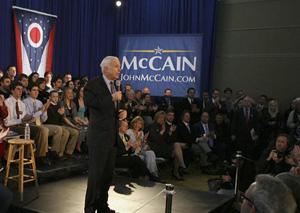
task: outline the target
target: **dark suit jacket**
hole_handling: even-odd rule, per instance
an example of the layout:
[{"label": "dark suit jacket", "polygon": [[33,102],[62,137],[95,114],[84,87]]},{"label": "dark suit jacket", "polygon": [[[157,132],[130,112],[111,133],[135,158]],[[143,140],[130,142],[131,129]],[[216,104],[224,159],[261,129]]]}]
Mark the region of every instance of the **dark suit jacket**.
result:
[{"label": "dark suit jacket", "polygon": [[[201,121],[197,123],[194,125],[194,126],[196,137],[200,137],[204,135],[205,134],[205,130],[204,129]],[[214,128],[213,124],[209,123],[208,122],[208,126],[209,132],[215,131],[214,130]]]},{"label": "dark suit jacket", "polygon": [[250,118],[248,122],[246,119],[244,114],[244,110],[245,109],[241,108],[236,111],[235,111],[232,122],[231,129],[231,133],[237,137],[237,140],[248,141],[246,140],[251,140],[250,130],[253,128],[255,129],[256,133],[258,133],[258,119],[256,110],[253,108],[250,109]]},{"label": "dark suit jacket", "polygon": [[189,125],[191,132],[189,132],[187,128],[183,122],[179,122],[176,130],[177,132],[177,136],[178,142],[185,143],[189,145],[190,146],[195,142],[196,136],[194,128],[192,125]]},{"label": "dark suit jacket", "polygon": [[111,94],[104,80],[102,75],[89,81],[84,90],[84,98],[85,104],[89,111],[89,120],[88,137],[87,141],[89,145],[99,145],[104,148],[107,147],[111,147],[116,144],[117,126],[117,115]]},{"label": "dark suit jacket", "polygon": [[159,109],[165,111],[169,109],[170,108],[174,109],[175,107],[175,106],[174,102],[173,97],[169,97],[170,101],[170,105],[169,105],[167,97],[164,96],[160,98],[158,102],[159,104]]},{"label": "dark suit jacket", "polygon": [[[129,155],[134,153],[134,150],[131,148],[127,150],[126,151],[125,145],[119,135],[118,133],[117,141],[118,145],[117,143],[118,150],[117,148],[117,156],[120,157],[120,156],[128,154]],[[130,136],[126,134],[124,134],[126,141],[129,141],[130,140]]]}]

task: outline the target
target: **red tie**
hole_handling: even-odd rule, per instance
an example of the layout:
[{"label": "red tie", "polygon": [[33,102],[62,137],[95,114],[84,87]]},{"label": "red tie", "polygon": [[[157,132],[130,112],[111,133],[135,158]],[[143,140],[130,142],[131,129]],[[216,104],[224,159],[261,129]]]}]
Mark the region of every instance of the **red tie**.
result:
[{"label": "red tie", "polygon": [[18,101],[16,101],[16,109],[17,119],[20,119],[20,113],[19,108]]}]

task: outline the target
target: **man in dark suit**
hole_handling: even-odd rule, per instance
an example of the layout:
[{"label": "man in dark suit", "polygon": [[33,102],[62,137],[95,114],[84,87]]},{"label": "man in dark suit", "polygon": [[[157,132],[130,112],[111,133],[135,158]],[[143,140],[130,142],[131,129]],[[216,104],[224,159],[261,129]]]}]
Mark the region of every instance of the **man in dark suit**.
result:
[{"label": "man in dark suit", "polygon": [[170,88],[166,88],[164,92],[164,96],[160,98],[159,102],[158,100],[159,106],[159,110],[167,111],[168,110],[174,110],[174,101],[172,95],[172,90]]},{"label": "man in dark suit", "polygon": [[214,144],[216,137],[213,124],[209,122],[209,113],[204,111],[201,115],[201,121],[200,121],[194,125],[194,127],[196,135],[196,142],[192,147],[193,153],[198,156],[200,157],[200,166],[204,167],[210,165],[207,161],[208,155],[211,154],[215,144]]},{"label": "man in dark suit", "polygon": [[89,150],[89,169],[88,180],[85,203],[85,213],[91,213],[97,211],[99,213],[105,213],[116,212],[109,208],[107,203],[108,197],[108,191],[111,183],[115,161],[118,119],[121,120],[125,119],[127,115],[126,111],[117,109],[118,103],[122,98],[122,94],[121,91],[117,91],[114,85],[114,81],[119,78],[120,72],[120,62],[117,57],[107,56],[102,61],[100,65],[102,71],[102,75],[90,81],[86,86],[84,92],[84,98],[85,104],[88,108],[89,112],[89,124],[87,141]]},{"label": "man in dark suit", "polygon": [[195,88],[188,88],[187,93],[187,97],[182,100],[176,108],[177,108],[177,112],[176,113],[179,118],[185,110],[189,111],[191,116],[191,124],[193,124],[199,121],[200,114],[199,101],[196,99],[195,94],[196,96],[196,92]]},{"label": "man in dark suit", "polygon": [[236,150],[241,150],[245,156],[252,159],[254,158],[255,144],[258,137],[258,122],[257,111],[252,106],[252,100],[250,97],[246,96],[242,101],[242,107],[238,109],[234,113],[231,127],[232,139],[235,143],[236,147]]}]

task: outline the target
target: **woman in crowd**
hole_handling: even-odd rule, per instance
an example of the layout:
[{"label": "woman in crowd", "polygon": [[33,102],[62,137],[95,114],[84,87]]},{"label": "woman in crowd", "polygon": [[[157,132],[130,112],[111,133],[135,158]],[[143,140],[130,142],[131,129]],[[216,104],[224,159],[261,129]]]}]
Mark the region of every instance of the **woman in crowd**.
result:
[{"label": "woman in crowd", "polygon": [[116,167],[121,168],[129,168],[133,177],[135,178],[144,177],[147,175],[151,178],[152,177],[149,171],[146,166],[145,162],[138,156],[134,155],[135,149],[134,150],[135,144],[131,143],[130,136],[126,133],[128,129],[128,125],[127,121],[120,121],[119,124],[119,128],[118,141],[117,139],[118,144],[118,148],[116,160]]},{"label": "woman in crowd", "polygon": [[85,137],[87,133],[88,124],[89,124],[88,116],[88,112],[83,100],[84,92],[84,87],[82,86],[78,88],[78,91],[76,97],[75,102],[77,109],[77,121],[80,127],[81,127],[81,131],[83,131],[83,133],[79,135],[79,140],[76,146],[76,150],[79,152],[81,152],[81,143],[86,139]]},{"label": "woman in crowd", "polygon": [[37,86],[38,86],[39,92],[37,99],[41,101],[44,105],[46,103],[49,97],[49,93],[47,92],[46,83],[45,79],[43,78],[38,78],[36,82]]},{"label": "woman in crowd", "polygon": [[296,98],[294,104],[295,102],[295,109],[291,111],[288,117],[287,124],[287,126],[289,130],[290,134],[293,138],[297,144],[300,144],[300,98]]},{"label": "woman in crowd", "polygon": [[278,103],[277,101],[273,99],[268,102],[268,108],[267,108],[262,111],[261,122],[261,130],[260,134],[261,140],[260,138],[261,143],[261,147],[260,151],[261,151],[265,150],[268,146],[270,141],[274,140],[277,135],[278,135],[279,131],[282,126],[282,120],[278,107]]},{"label": "woman in crowd", "polygon": [[131,121],[131,129],[127,129],[127,133],[130,137],[130,139],[131,143],[136,155],[140,156],[145,162],[150,173],[155,176],[158,177],[158,170],[156,162],[156,158],[155,153],[151,150],[150,149],[147,143],[147,139],[148,135],[144,135],[143,130],[144,125],[144,121],[142,117],[138,116]]},{"label": "woman in crowd", "polygon": [[84,120],[77,116],[77,109],[76,105],[73,100],[73,90],[69,88],[68,87],[65,91],[63,103],[65,108],[65,118],[64,118],[66,125],[75,129],[79,131],[79,134],[76,146],[76,151],[80,153],[81,151],[80,147],[82,143],[86,136],[86,130],[84,130]]},{"label": "woman in crowd", "polygon": [[39,77],[39,73],[37,72],[33,72],[29,75],[28,79],[29,85],[31,85],[35,83],[36,83],[36,82]]}]

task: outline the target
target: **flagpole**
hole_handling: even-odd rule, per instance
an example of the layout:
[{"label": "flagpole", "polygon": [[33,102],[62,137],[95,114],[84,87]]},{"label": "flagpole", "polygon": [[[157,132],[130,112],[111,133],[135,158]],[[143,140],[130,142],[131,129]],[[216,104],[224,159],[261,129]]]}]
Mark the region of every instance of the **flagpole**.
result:
[{"label": "flagpole", "polygon": [[38,14],[52,17],[57,18],[57,15],[54,15],[42,12],[35,10],[33,10],[29,9],[16,6],[13,5],[12,7],[13,9],[17,9],[26,11],[36,13]]}]

